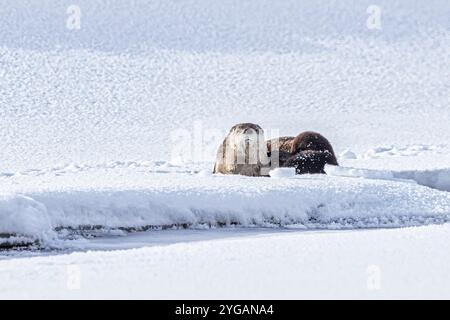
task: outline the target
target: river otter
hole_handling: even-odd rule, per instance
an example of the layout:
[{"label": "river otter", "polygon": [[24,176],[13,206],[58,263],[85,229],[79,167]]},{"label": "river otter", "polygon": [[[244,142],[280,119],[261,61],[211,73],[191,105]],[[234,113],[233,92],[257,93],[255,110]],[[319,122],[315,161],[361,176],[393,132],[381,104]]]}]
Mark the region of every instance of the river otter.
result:
[{"label": "river otter", "polygon": [[315,132],[308,131],[300,134],[295,137],[283,137],[267,141],[268,152],[272,162],[271,167],[295,167],[297,174],[307,174],[325,173],[324,168],[326,164],[334,165],[338,165],[338,163],[332,147],[328,140],[320,134]]},{"label": "river otter", "polygon": [[249,176],[268,176],[269,166],[270,162],[266,145],[264,138],[264,130],[258,125],[250,123],[243,123],[233,126],[217,152],[216,162],[214,168],[213,173],[232,174],[237,174]]}]

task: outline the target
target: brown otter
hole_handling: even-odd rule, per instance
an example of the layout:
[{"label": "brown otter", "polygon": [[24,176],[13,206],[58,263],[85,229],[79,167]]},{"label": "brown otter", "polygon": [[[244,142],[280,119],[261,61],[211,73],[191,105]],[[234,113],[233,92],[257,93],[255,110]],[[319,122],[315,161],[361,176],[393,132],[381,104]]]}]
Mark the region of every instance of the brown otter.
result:
[{"label": "brown otter", "polygon": [[296,174],[326,174],[325,169],[325,164],[332,164],[334,156],[327,150],[323,151],[305,150],[297,153],[293,155],[284,162],[284,167],[296,167]]},{"label": "brown otter", "polygon": [[274,168],[281,167],[285,167],[285,163],[294,155],[291,153],[292,145],[292,141],[296,138],[294,137],[284,136],[286,137],[282,137],[269,140],[265,143],[267,144],[268,155],[271,160],[271,167]]},{"label": "brown otter", "polygon": [[296,167],[296,174],[306,174],[325,173],[324,168],[326,164],[334,165],[338,165],[338,163],[332,147],[328,140],[320,134],[315,132],[308,131],[300,134],[295,137],[283,137],[267,141],[267,146],[272,163],[271,164],[272,167]]},{"label": "brown otter", "polygon": [[217,155],[213,173],[232,174],[237,174],[249,176],[267,176],[268,174],[270,161],[268,157],[268,153],[264,137],[264,130],[258,125],[250,123],[242,123],[232,127],[229,133],[219,148]]}]

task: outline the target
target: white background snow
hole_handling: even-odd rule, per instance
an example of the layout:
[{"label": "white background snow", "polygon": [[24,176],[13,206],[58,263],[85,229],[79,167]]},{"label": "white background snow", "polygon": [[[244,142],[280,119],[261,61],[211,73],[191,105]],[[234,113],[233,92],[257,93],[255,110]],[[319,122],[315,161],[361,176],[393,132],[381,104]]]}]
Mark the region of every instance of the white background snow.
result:
[{"label": "white background snow", "polygon": [[[450,2],[443,0],[348,1],[185,0],[181,1],[145,0],[4,1],[0,6],[0,243],[39,241],[34,248],[0,251],[0,298],[66,298],[387,298],[450,297],[449,251],[450,187]],[[214,176],[210,174],[216,149],[230,127],[239,122],[258,122],[270,137],[295,134],[312,129],[325,135],[335,148],[341,168],[327,167],[328,176],[293,176],[287,171],[274,172],[270,178]],[[67,29],[67,8],[73,4],[81,8],[80,29]],[[381,8],[380,30],[367,27],[369,6]],[[130,234],[125,231],[149,228],[153,230]]]}]

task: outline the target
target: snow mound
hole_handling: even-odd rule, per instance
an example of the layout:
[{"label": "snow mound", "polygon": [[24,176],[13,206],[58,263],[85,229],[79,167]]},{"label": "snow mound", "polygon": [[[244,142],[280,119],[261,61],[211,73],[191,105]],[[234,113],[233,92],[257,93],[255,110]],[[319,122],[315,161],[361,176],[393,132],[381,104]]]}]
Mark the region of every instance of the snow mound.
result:
[{"label": "snow mound", "polygon": [[357,159],[357,155],[353,152],[351,150],[348,149],[344,151],[339,155],[340,160],[341,159]]},{"label": "snow mound", "polygon": [[35,236],[37,238],[41,240],[45,240],[53,236],[53,232],[47,210],[46,206],[42,203],[38,202],[31,198],[21,195],[13,195],[9,196],[4,196],[0,197],[0,233],[5,239],[8,234],[13,235],[18,234]]},{"label": "snow mound", "polygon": [[62,190],[57,188],[0,197],[0,234],[17,237],[29,237],[30,241],[37,241],[48,245],[62,238],[69,238],[78,235],[98,235],[113,230],[134,231],[156,228],[184,227],[197,228],[227,226],[313,228],[329,228],[333,229],[377,227],[393,227],[445,222],[450,220],[450,193],[434,190],[415,184],[403,182],[308,175],[287,179],[254,178],[235,176],[203,176],[196,174],[166,174],[150,173],[146,187],[125,188],[97,187],[93,190],[88,188],[75,188]]},{"label": "snow mound", "polygon": [[277,168],[275,169],[270,171],[269,173],[270,177],[275,178],[284,178],[295,177],[296,173],[296,172],[295,168]]}]

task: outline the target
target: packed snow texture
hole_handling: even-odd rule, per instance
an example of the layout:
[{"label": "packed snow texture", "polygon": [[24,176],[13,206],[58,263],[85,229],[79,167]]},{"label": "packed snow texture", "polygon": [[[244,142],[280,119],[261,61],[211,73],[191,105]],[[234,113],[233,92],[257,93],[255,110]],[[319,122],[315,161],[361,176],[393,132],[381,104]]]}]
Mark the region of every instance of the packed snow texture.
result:
[{"label": "packed snow texture", "polygon": [[411,145],[445,145],[439,150],[424,150],[404,161],[374,161],[380,170],[393,165],[410,170],[449,168],[450,133],[448,129],[450,62],[449,4],[447,0],[421,1],[376,1],[382,10],[381,30],[367,28],[368,6],[375,4],[370,0],[243,1],[171,0],[76,0],[81,11],[80,30],[66,28],[67,8],[75,3],[69,0],[10,0],[0,7],[0,172],[45,168],[74,163],[82,165],[121,160],[173,160],[171,142],[181,128],[190,140],[182,143],[194,145],[197,140],[195,128],[200,127],[201,152],[191,147],[184,155],[187,159],[210,162],[214,159],[216,148],[232,125],[248,121],[260,124],[269,136],[294,135],[306,130],[318,130],[331,141],[338,154],[349,148],[358,155],[381,145],[391,145],[401,149]]}]

